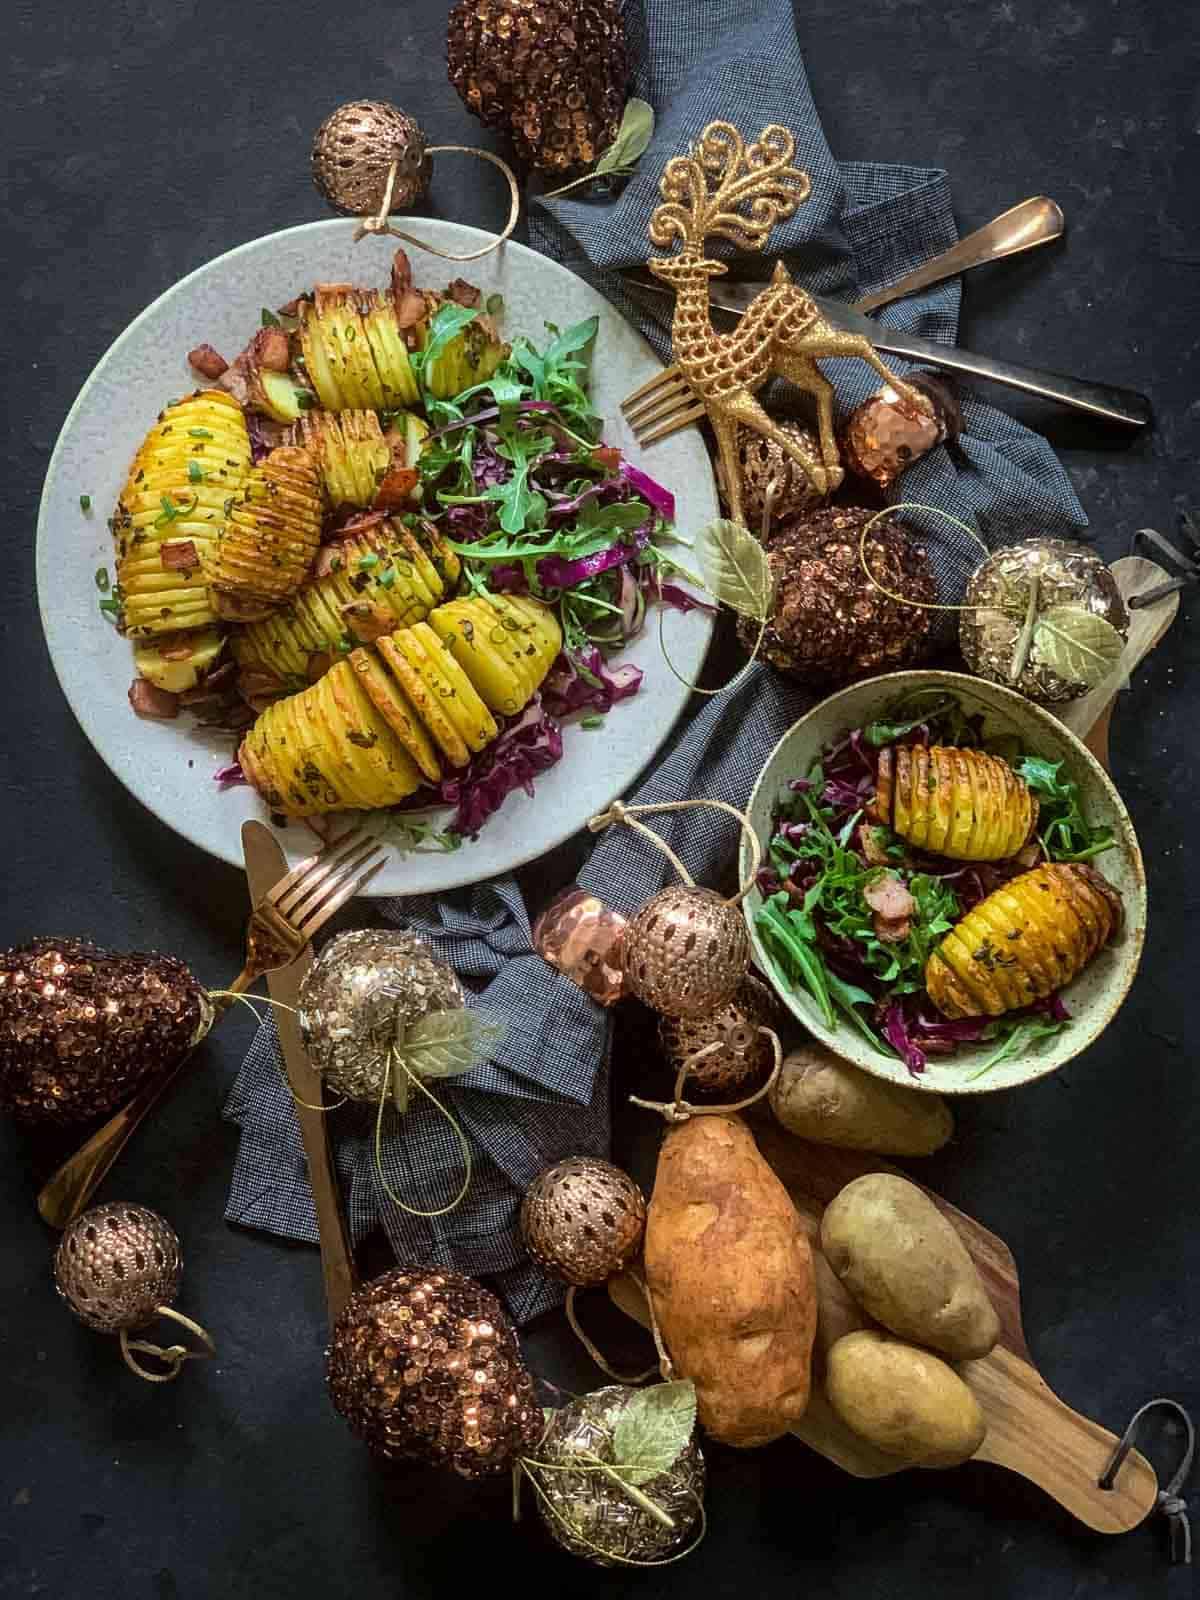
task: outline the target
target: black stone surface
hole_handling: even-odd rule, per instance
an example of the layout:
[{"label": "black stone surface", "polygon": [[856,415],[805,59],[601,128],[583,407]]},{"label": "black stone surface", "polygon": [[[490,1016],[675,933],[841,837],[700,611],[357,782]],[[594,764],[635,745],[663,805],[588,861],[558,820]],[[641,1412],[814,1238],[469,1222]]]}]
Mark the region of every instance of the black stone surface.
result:
[{"label": "black stone surface", "polygon": [[[1157,1524],[1112,1541],[1083,1531],[1032,1487],[986,1465],[859,1484],[789,1440],[753,1454],[710,1448],[709,1535],[699,1554],[659,1573],[599,1573],[552,1550],[535,1525],[510,1527],[507,1488],[376,1472],[330,1410],[322,1386],[323,1302],[315,1252],[226,1227],[221,1217],[235,1134],[217,1115],[253,1024],[232,1017],[102,1192],[159,1208],[181,1233],[186,1262],[181,1306],[215,1330],[221,1357],[161,1390],[134,1381],[112,1343],[75,1324],[51,1291],[51,1238],[32,1206],[54,1154],[0,1127],[0,1206],[5,1217],[0,1370],[0,1595],[78,1600],[489,1595],[498,1591],[851,1597],[1134,1598],[1174,1593]],[[31,556],[38,492],[55,436],[83,378],[131,317],[183,274],[237,242],[324,214],[308,179],[308,144],[318,120],[344,99],[379,95],[418,115],[436,142],[481,140],[444,78],[444,0],[354,4],[19,0],[5,7],[8,81],[0,115],[8,176],[4,494],[7,591],[0,618],[3,683],[3,944],[54,931],[178,953],[214,985],[239,966],[244,880],[190,848],[130,800],[77,729],[50,670],[37,618]],[[1159,418],[1153,437],[1124,448],[1048,419],[1108,558],[1143,524],[1170,531],[1179,507],[1200,502],[1197,12],[1172,0],[805,1],[798,18],[816,96],[837,155],[947,165],[965,230],[1034,192],[1054,195],[1069,216],[1066,243],[969,280],[963,340],[979,349],[1150,390]],[[1121,1015],[1096,1047],[1048,1082],[963,1107],[956,1142],[920,1174],[1007,1239],[1021,1267],[1028,1339],[1047,1381],[1072,1406],[1116,1429],[1143,1399],[1166,1392],[1199,1409],[1196,1177],[1200,1130],[1195,1053],[1197,636],[1190,603],[1116,714],[1113,765],[1145,846],[1153,912],[1142,975]],[[503,199],[473,163],[439,163],[431,207],[440,215],[495,225]],[[526,1340],[535,1367],[572,1390],[596,1381],[555,1318]],[[650,1177],[652,1132],[619,1114],[618,1155]],[[597,1297],[584,1309],[618,1357],[638,1347]],[[636,1082],[642,1053],[636,1027],[625,1024],[617,1087]]]}]

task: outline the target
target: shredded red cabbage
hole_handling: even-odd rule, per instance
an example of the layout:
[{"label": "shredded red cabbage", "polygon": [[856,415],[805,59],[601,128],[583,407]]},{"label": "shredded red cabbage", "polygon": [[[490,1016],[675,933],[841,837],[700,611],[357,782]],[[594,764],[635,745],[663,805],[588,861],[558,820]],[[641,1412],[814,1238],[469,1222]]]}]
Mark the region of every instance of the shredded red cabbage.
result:
[{"label": "shredded red cabbage", "polygon": [[[494,741],[474,757],[466,769],[437,786],[435,799],[456,808],[449,828],[464,837],[474,838],[512,791],[518,788],[533,796],[535,778],[557,763],[563,752],[561,731],[544,706],[540,696],[536,696],[519,716],[509,720]],[[424,791],[424,803],[429,804],[432,797]]]},{"label": "shredded red cabbage", "polygon": [[[279,442],[278,433],[278,425],[254,411],[246,411],[245,416],[247,432],[251,449],[251,462],[257,464],[263,460]],[[274,430],[273,434],[268,430]]]},{"label": "shredded red cabbage", "polygon": [[893,1003],[887,1007],[884,1014],[882,1031],[887,1040],[903,1060],[912,1074],[921,1075],[925,1070],[927,1059],[923,1050],[911,1040],[901,1005]]},{"label": "shredded red cabbage", "polygon": [[637,693],[644,676],[641,669],[628,662],[610,672],[597,646],[573,658],[561,652],[542,686],[551,714],[562,716],[584,709],[608,712],[614,704]]},{"label": "shredded red cabbage", "polygon": [[239,762],[235,761],[218,769],[213,775],[213,780],[223,789],[230,786],[247,784],[248,780]]},{"label": "shredded red cabbage", "polygon": [[668,522],[675,522],[675,499],[671,492],[639,468],[622,459],[620,466],[620,475],[634,490]]}]

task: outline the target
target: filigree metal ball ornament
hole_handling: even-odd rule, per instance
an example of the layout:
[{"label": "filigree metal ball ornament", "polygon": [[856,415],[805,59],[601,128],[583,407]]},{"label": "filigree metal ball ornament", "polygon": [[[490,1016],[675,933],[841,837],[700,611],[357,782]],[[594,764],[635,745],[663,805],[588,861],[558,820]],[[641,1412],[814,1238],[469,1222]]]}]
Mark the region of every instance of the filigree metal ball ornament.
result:
[{"label": "filigree metal ball ornament", "polygon": [[659,1026],[659,1043],[672,1069],[678,1072],[685,1062],[697,1052],[719,1045],[692,1065],[685,1085],[690,1098],[695,1091],[725,1099],[746,1093],[767,1079],[774,1064],[774,1051],[770,1037],[759,1030],[778,1027],[780,1013],[770,989],[750,972],[746,974],[733,997],[723,1006],[699,1018],[662,1017]]},{"label": "filigree metal ball ornament", "polygon": [[[171,1308],[181,1283],[182,1259],[178,1238],[168,1223],[157,1213],[136,1205],[122,1202],[99,1205],[82,1214],[65,1230],[54,1258],[54,1274],[57,1291],[78,1319],[97,1332],[119,1335],[124,1360],[137,1375],[155,1383],[176,1377],[185,1360],[214,1354],[212,1341],[202,1328]],[[130,1341],[127,1334],[144,1328],[162,1316],[177,1321],[203,1341],[205,1349],[189,1351],[178,1345],[164,1349],[141,1341]],[[164,1372],[149,1372],[132,1358],[133,1351],[151,1354],[167,1364]]]},{"label": "filigree metal ball ornament", "polygon": [[749,938],[741,911],[709,888],[680,884],[667,887],[649,899],[630,920],[621,949],[626,988],[664,1016],[698,1018],[729,1003],[746,973],[750,959]]},{"label": "filigree metal ball ornament", "polygon": [[605,1160],[591,1156],[568,1158],[541,1174],[529,1187],[523,1199],[520,1220],[523,1240],[532,1259],[547,1273],[574,1287],[597,1286],[623,1271],[640,1248],[646,1220],[646,1201],[638,1185],[624,1172]]},{"label": "filigree metal ball ornament", "polygon": [[314,185],[330,205],[343,213],[361,216],[378,211],[383,202],[392,163],[398,164],[391,199],[391,209],[407,209],[418,203],[428,191],[432,169],[425,135],[414,119],[389,102],[362,100],[340,106],[321,124],[314,138],[311,157]]},{"label": "filigree metal ball ornament", "polygon": [[[824,497],[814,488],[812,479],[777,442],[742,426],[738,433],[738,460],[740,468],[742,510],[746,526],[759,538],[777,521],[821,504]],[[800,423],[781,420],[777,425],[780,433],[786,437],[819,468],[822,460],[819,440],[814,430]],[[723,462],[718,458],[717,476],[723,502],[728,510],[730,495]]]},{"label": "filigree metal ball ornament", "polygon": [[215,1011],[204,990],[180,960],[156,954],[116,954],[79,939],[42,938],[0,953],[0,1108],[23,1122],[62,1127],[104,1116],[126,1102],[149,1078],[175,1064],[210,1029]]},{"label": "filigree metal ball ornament", "polygon": [[535,1403],[533,1380],[523,1362],[512,1325],[495,1296],[468,1277],[448,1269],[407,1265],[388,1272],[359,1288],[336,1321],[327,1353],[327,1382],[334,1407],[375,1454],[385,1459],[451,1468],[470,1479],[503,1472],[535,1446],[545,1427],[540,1407]]}]

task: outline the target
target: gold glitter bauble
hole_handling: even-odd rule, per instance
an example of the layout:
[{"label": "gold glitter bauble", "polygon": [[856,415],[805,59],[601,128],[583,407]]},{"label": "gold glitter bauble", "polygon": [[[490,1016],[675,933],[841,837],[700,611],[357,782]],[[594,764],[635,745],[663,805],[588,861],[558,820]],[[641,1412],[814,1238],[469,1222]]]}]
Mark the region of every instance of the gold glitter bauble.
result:
[{"label": "gold glitter bauble", "polygon": [[741,911],[708,888],[674,884],[654,895],[630,920],[621,949],[626,988],[664,1016],[701,1016],[729,1002],[746,973],[750,958],[749,938]]},{"label": "gold glitter bauble", "polygon": [[408,209],[425,196],[432,172],[426,137],[414,119],[387,102],[363,100],[345,104],[334,111],[318,128],[312,147],[312,175],[316,187],[329,204],[344,213],[362,216],[378,213],[384,198],[391,162],[399,163],[390,206],[392,210]]},{"label": "gold glitter bauble", "polygon": [[976,675],[1016,689],[1032,700],[1045,704],[1060,703],[1081,697],[1093,686],[1063,678],[1031,649],[1024,669],[1014,682],[1010,669],[1027,614],[1032,579],[1038,579],[1037,613],[1062,605],[1076,606],[1110,623],[1123,638],[1128,634],[1129,616],[1110,568],[1091,550],[1076,543],[1039,537],[997,551],[973,573],[967,585],[963,603],[976,609],[963,611],[960,621],[960,647],[968,668]]},{"label": "gold glitter bauble", "polygon": [[778,1026],[779,1008],[769,988],[751,973],[747,973],[733,998],[717,1010],[697,1018],[662,1018],[659,1027],[660,1046],[676,1074],[689,1056],[708,1045],[721,1042],[724,1047],[705,1057],[690,1071],[682,1091],[684,1098],[695,1098],[695,1090],[727,1098],[744,1095],[764,1081],[775,1060],[771,1041],[757,1028]]},{"label": "gold glitter bauble", "polygon": [[[537,1481],[550,1506],[537,1496],[539,1512],[550,1536],[567,1552],[606,1567],[628,1562],[662,1562],[694,1537],[701,1515],[705,1485],[705,1463],[694,1435],[669,1469],[637,1485],[643,1494],[668,1515],[675,1526],[668,1528],[633,1501],[609,1475],[586,1465],[589,1456],[611,1465],[620,1465],[614,1454],[613,1428],[621,1407],[641,1391],[615,1384],[595,1391],[555,1411],[535,1457],[552,1469],[537,1473]],[[577,1463],[578,1472],[559,1470]]]},{"label": "gold glitter bauble", "polygon": [[594,163],[616,136],[624,108],[629,66],[619,0],[460,0],[449,13],[447,45],[448,76],[468,109],[486,125],[506,129],[522,162],[559,177]]},{"label": "gold glitter bauble", "polygon": [[0,1109],[24,1121],[55,1125],[78,1123],[105,1115],[125,1103],[148,1078],[175,1064],[210,1028],[214,1012],[205,992],[179,960],[155,954],[116,954],[77,939],[42,938],[0,953]]},{"label": "gold glitter bauble", "polygon": [[340,933],[327,944],[303,980],[298,998],[301,1032],[313,1066],[335,1092],[353,1100],[378,1103],[392,1068],[392,1053],[403,1041],[404,1029],[429,1012],[460,1009],[465,1002],[462,987],[451,968],[436,956],[426,941],[407,931],[367,929]]},{"label": "gold glitter bauble", "polygon": [[454,1469],[469,1479],[509,1470],[515,1456],[530,1452],[543,1432],[543,1418],[511,1324],[496,1297],[468,1277],[448,1269],[408,1265],[388,1272],[356,1291],[335,1324],[327,1354],[327,1380],[333,1404],[352,1429],[377,1455],[390,1460],[411,1460]]},{"label": "gold glitter bauble", "polygon": [[577,1287],[600,1285],[624,1269],[640,1247],[646,1220],[646,1203],[640,1188],[626,1173],[603,1159],[588,1156],[565,1159],[539,1176],[527,1190],[521,1207],[521,1232],[531,1259],[551,1275]]},{"label": "gold glitter bauble", "polygon": [[[785,454],[779,444],[743,426],[738,431],[738,455],[741,471],[743,512],[746,525],[757,538],[761,535],[768,490],[773,480],[775,484],[771,513],[771,526],[782,519],[821,504],[824,497],[815,490],[810,479],[796,461]],[[775,424],[819,466],[822,462],[819,440],[815,432],[803,424],[785,421]],[[717,477],[723,501],[728,505],[728,493],[723,466],[718,458]]]},{"label": "gold glitter bauble", "polygon": [[178,1238],[167,1222],[153,1211],[128,1203],[106,1203],[88,1210],[66,1228],[55,1255],[54,1272],[57,1290],[77,1317],[93,1330],[108,1333],[138,1329],[155,1320],[160,1307],[171,1305],[179,1291],[183,1263]]}]

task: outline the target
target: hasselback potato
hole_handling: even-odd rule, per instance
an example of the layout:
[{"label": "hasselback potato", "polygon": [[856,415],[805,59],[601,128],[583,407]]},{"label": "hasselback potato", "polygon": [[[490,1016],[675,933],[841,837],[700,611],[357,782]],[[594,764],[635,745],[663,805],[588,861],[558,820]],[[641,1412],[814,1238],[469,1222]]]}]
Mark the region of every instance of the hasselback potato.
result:
[{"label": "hasselback potato", "polygon": [[1097,870],[1083,863],[1045,863],[998,888],[963,917],[926,961],[926,990],[940,1011],[949,1018],[999,1015],[1050,995],[1072,980],[1119,928],[1122,916],[1120,895]]},{"label": "hasselback potato", "polygon": [[201,390],[167,407],[147,435],[132,464],[112,520],[124,630],[133,638],[210,626],[218,620],[207,581],[219,536],[252,468],[250,446],[242,410],[231,395],[220,389]]},{"label": "hasselback potato", "polygon": [[233,504],[218,539],[209,574],[213,606],[220,616],[245,622],[269,614],[292,596],[304,582],[320,544],[323,511],[316,462],[307,450],[281,445],[251,470],[241,497]]},{"label": "hasselback potato", "polygon": [[235,632],[231,642],[234,656],[242,669],[280,679],[280,688],[296,687],[320,675],[336,654],[361,635],[374,637],[381,631],[422,621],[457,582],[461,564],[431,523],[408,528],[398,521],[384,520],[328,547],[322,559],[329,569],[305,584],[286,607]]},{"label": "hasselback potato", "polygon": [[[432,610],[428,622],[398,630],[336,662],[318,682],[267,707],[243,742],[238,756],[244,772],[272,809],[294,817],[347,808],[376,808],[395,804],[426,782],[438,782],[447,768],[461,767],[498,733],[489,706],[498,699],[510,713],[520,712],[536,692],[560,649],[561,634],[552,612],[535,601],[497,596],[492,601],[458,602]],[[452,612],[451,639],[442,638],[438,622]],[[497,627],[509,641],[503,650],[489,638]],[[478,642],[458,654],[466,631]],[[463,605],[483,608],[464,613]]]},{"label": "hasselback potato", "polygon": [[[429,427],[423,417],[413,412],[395,414],[386,436],[376,412],[355,410],[338,413],[307,411],[291,429],[290,441],[309,449],[317,463],[326,502],[332,510],[345,505],[367,508],[373,505],[379,490],[393,467],[401,466],[416,468]],[[415,504],[420,498],[419,482],[413,489],[410,497]]]},{"label": "hasselback potato", "polygon": [[1039,809],[1032,791],[1004,760],[979,750],[919,745],[896,745],[879,750],[877,786],[871,813],[912,846],[949,858],[973,861],[1001,860],[1015,855],[1031,836]]}]

